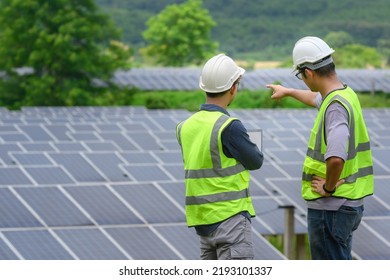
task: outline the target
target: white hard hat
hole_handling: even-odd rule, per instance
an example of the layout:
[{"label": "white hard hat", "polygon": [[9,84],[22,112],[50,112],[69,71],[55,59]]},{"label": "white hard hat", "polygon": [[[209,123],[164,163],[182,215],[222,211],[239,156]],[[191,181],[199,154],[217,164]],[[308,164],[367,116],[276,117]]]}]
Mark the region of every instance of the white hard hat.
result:
[{"label": "white hard hat", "polygon": [[[304,37],[296,42],[292,53],[294,66],[293,64],[294,71],[299,67],[304,66],[314,70],[331,63],[333,61],[331,57],[325,60],[321,61],[323,59],[331,55],[335,51],[327,45],[328,44],[321,39],[317,37],[307,36],[309,37]],[[315,63],[319,61],[321,63]]]},{"label": "white hard hat", "polygon": [[242,68],[237,66],[235,62],[229,57],[224,54],[220,54],[213,57],[207,61],[202,70],[199,82],[199,86],[203,91],[211,93],[217,93],[225,91],[231,88],[233,84],[238,78],[244,74],[245,70]]}]

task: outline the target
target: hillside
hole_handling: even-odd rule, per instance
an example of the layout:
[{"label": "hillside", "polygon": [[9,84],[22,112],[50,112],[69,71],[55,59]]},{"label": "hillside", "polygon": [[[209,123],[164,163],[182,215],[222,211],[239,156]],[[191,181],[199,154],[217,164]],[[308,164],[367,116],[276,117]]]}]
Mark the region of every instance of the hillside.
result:
[{"label": "hillside", "polygon": [[[278,59],[282,56],[288,56],[295,41],[299,38],[306,35],[313,35],[323,37],[332,31],[345,31],[352,35],[357,43],[369,46],[376,47],[379,39],[390,39],[390,21],[388,16],[390,12],[390,6],[388,0],[296,0],[292,1],[286,0],[246,0],[242,1],[226,0],[214,0],[212,1],[203,1],[203,6],[208,9],[217,26],[212,30],[212,39],[219,42],[221,50],[232,54],[261,53],[261,59]],[[123,40],[135,48],[141,47],[145,44],[142,37],[142,33],[146,28],[145,24],[148,18],[160,12],[166,5],[185,2],[185,0],[96,0],[102,11],[112,16],[113,20],[123,31]]]}]

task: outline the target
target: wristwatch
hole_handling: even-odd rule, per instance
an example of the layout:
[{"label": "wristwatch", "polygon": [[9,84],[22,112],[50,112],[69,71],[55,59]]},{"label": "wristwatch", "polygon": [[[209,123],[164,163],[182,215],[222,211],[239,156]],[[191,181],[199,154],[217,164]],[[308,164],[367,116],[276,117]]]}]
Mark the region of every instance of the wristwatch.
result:
[{"label": "wristwatch", "polygon": [[324,191],[328,194],[332,194],[335,193],[336,189],[335,189],[331,191],[327,190],[326,187],[325,182],[322,187]]}]

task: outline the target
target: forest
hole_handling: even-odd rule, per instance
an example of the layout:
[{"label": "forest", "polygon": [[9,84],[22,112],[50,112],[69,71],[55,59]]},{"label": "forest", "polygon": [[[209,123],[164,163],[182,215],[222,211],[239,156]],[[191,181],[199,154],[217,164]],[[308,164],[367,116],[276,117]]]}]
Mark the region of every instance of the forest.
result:
[{"label": "forest", "polygon": [[[344,31],[351,35],[357,44],[365,45],[370,47],[379,48],[384,45],[388,46],[390,38],[390,22],[389,18],[390,8],[388,0],[294,0],[216,0],[210,1],[204,0],[203,5],[209,12],[216,25],[212,31],[212,39],[219,43],[220,50],[236,56],[247,54],[254,56],[261,60],[282,60],[289,56],[293,45],[298,38],[308,35],[323,37],[332,32]],[[133,48],[137,49],[146,46],[142,34],[147,28],[146,21],[151,17],[159,13],[168,5],[186,2],[186,0],[95,0],[102,12],[107,13],[122,31],[122,40]]]}]

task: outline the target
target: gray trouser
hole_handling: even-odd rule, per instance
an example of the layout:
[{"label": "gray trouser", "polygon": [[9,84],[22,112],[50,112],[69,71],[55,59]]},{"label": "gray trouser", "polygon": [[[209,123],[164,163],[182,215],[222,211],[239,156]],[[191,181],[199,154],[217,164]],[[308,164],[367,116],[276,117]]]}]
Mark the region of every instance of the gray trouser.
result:
[{"label": "gray trouser", "polygon": [[241,214],[237,214],[221,223],[217,229],[207,236],[200,236],[200,247],[201,251],[200,258],[206,260],[213,260],[217,259],[221,260],[240,259],[250,260],[254,258],[254,252],[252,240],[251,224],[249,220]]}]

